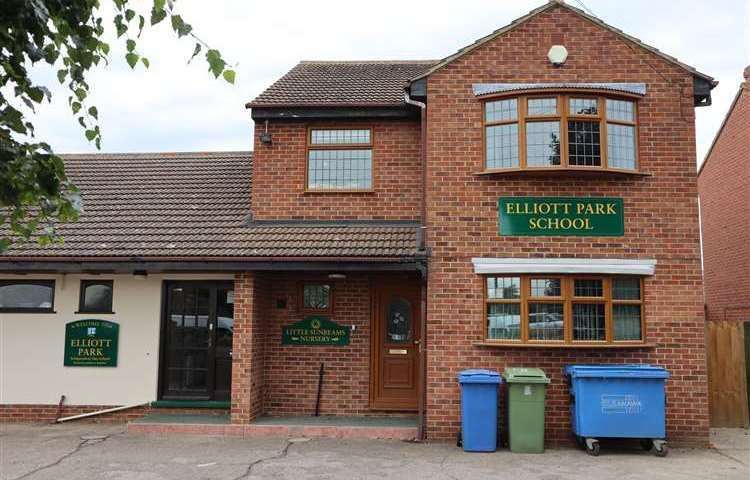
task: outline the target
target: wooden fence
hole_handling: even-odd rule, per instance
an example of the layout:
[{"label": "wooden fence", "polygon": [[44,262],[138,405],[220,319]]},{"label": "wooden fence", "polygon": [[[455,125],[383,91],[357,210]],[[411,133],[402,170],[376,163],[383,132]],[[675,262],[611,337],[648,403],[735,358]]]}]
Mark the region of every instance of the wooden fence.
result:
[{"label": "wooden fence", "polygon": [[707,326],[707,334],[710,423],[712,427],[742,427],[750,425],[748,398],[747,390],[748,386],[746,360],[747,355],[745,333],[745,322],[733,321],[708,321]]}]

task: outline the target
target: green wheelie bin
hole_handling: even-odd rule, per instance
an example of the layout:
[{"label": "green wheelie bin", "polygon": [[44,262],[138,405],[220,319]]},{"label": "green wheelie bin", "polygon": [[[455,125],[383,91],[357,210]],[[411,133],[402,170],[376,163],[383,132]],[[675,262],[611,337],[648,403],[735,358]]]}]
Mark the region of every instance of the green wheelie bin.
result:
[{"label": "green wheelie bin", "polygon": [[546,387],[550,380],[540,368],[527,368],[511,367],[504,370],[503,374],[506,384],[506,402],[508,442],[510,451],[520,453],[544,453],[544,423]]}]

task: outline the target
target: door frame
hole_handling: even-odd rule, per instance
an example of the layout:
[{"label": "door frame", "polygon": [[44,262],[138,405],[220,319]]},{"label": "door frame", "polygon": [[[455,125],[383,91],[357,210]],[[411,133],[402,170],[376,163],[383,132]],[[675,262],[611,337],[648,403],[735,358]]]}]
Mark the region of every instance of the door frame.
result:
[{"label": "door frame", "polygon": [[[372,276],[370,286],[371,307],[370,324],[370,361],[369,384],[369,409],[379,411],[408,412],[417,413],[423,408],[424,376],[424,364],[423,360],[425,353],[424,343],[425,321],[422,285],[421,278],[413,276]],[[376,403],[377,378],[380,374],[380,353],[378,337],[382,333],[378,330],[382,325],[380,298],[381,289],[383,283],[394,284],[401,286],[407,285],[415,288],[417,294],[414,299],[415,306],[419,308],[419,315],[415,315],[415,321],[419,322],[419,328],[414,330],[420,335],[420,344],[416,347],[415,370],[416,392],[416,402],[414,408],[405,408],[401,406]]]},{"label": "door frame", "polygon": [[[170,287],[176,285],[206,286],[212,289],[209,307],[209,320],[216,321],[216,300],[215,296],[216,288],[222,286],[230,286],[234,289],[234,283],[233,279],[219,280],[163,280],[161,288],[161,304],[160,323],[159,344],[157,400],[164,400],[165,388],[164,384],[167,368],[167,339],[168,299]],[[207,375],[207,381],[209,385],[207,398],[200,396],[171,397],[167,400],[178,400],[192,401],[196,400],[205,401],[212,400],[215,393],[215,376],[213,370],[215,370],[215,355],[209,355],[208,362],[209,375]],[[215,326],[210,333],[216,335],[217,330]]]}]

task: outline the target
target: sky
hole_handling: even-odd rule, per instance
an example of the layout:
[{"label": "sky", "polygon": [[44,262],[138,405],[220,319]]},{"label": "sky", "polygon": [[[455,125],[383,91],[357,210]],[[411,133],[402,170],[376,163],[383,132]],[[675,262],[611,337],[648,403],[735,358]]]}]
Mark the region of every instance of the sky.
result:
[{"label": "sky", "polygon": [[[139,43],[139,51],[149,58],[151,67],[131,70],[124,61],[124,39],[109,38],[112,47],[109,66],[101,66],[91,73],[92,103],[98,107],[103,136],[102,152],[246,150],[252,149],[252,120],[244,105],[301,60],[440,59],[543,4],[547,0],[380,0],[376,2],[358,2],[350,0],[275,0],[271,2],[252,0],[179,0],[175,7],[194,28],[194,32],[213,48],[217,48],[238,73],[235,85],[211,77],[201,56],[187,64],[194,43],[175,37],[166,22],[145,31]],[[696,109],[697,163],[702,161],[742,81],[742,71],[750,62],[750,0],[583,0],[586,7],[604,21],[717,79],[720,83],[713,91],[713,106]],[[34,119],[38,137],[50,143],[57,153],[95,152],[67,107],[67,91],[56,82],[53,68],[37,66],[32,76],[52,89],[53,102],[43,105]],[[141,11],[148,11],[149,0],[130,0]],[[577,0],[567,0],[571,5],[581,8]],[[111,11],[104,10],[105,18],[111,18]]]}]

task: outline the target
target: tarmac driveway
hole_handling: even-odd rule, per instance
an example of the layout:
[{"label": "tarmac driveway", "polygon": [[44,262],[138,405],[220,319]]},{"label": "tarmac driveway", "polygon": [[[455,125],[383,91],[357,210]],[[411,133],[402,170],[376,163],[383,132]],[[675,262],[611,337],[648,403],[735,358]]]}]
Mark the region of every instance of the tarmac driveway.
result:
[{"label": "tarmac driveway", "polygon": [[750,430],[724,429],[711,432],[716,449],[671,449],[669,457],[659,458],[636,449],[629,451],[602,449],[601,457],[593,458],[576,449],[548,450],[544,455],[521,455],[502,450],[491,454],[468,454],[448,443],[420,444],[393,441],[349,440],[319,440],[269,438],[253,439],[188,436],[150,436],[125,433],[125,426],[80,423],[61,425],[0,425],[0,480],[36,479],[137,480],[186,479],[430,479],[541,479],[548,480],[581,478],[606,479],[749,479],[750,475]]}]

